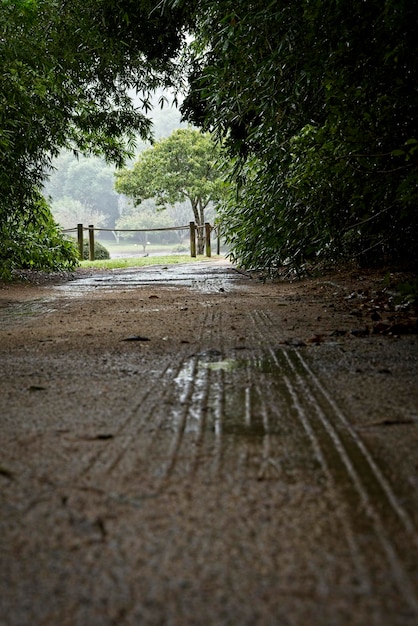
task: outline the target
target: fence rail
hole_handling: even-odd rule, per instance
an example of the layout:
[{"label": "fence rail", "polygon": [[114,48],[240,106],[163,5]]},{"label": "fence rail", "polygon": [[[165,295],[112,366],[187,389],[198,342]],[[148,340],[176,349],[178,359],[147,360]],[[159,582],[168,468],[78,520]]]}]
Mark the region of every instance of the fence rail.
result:
[{"label": "fence rail", "polygon": [[220,239],[219,230],[209,223],[205,223],[204,226],[196,225],[195,222],[190,222],[189,225],[159,228],[135,229],[118,229],[95,227],[92,225],[85,226],[82,224],[77,224],[77,227],[62,230],[63,233],[77,233],[77,239],[79,256],[82,261],[84,257],[84,231],[88,231],[89,251],[89,261],[95,261],[95,231],[120,232],[153,232],[168,231],[189,230],[190,244],[190,253],[191,257],[197,257],[196,236],[199,229],[204,229],[205,252],[207,257],[211,257],[211,234],[214,230],[217,234],[217,253],[220,254]]}]

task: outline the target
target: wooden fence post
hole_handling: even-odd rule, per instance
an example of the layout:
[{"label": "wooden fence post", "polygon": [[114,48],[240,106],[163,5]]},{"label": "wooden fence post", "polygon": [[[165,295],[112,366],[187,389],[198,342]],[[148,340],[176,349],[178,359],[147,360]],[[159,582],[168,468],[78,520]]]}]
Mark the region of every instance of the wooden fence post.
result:
[{"label": "wooden fence post", "polygon": [[95,252],[94,231],[94,225],[90,225],[88,226],[89,238],[89,260],[94,262],[95,258]]},{"label": "wooden fence post", "polygon": [[78,248],[80,261],[84,259],[84,255],[83,244],[84,246],[83,237],[83,224],[77,224],[77,234]]},{"label": "wooden fence post", "polygon": [[194,222],[190,222],[190,245],[191,257],[196,257],[196,227]]},{"label": "wooden fence post", "polygon": [[217,235],[217,254],[219,257],[220,253],[220,229],[219,224],[216,229]]},{"label": "wooden fence post", "polygon": [[209,223],[205,223],[205,239],[206,255],[207,257],[211,257],[211,226]]}]

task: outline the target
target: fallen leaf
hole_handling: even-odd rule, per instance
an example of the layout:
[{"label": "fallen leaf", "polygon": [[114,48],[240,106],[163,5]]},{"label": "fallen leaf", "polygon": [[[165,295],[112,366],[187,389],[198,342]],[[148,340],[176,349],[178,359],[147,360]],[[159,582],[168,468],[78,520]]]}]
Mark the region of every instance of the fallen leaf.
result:
[{"label": "fallen leaf", "polygon": [[360,428],[377,427],[384,427],[400,425],[404,425],[417,424],[418,420],[411,418],[403,418],[398,419],[394,418],[385,418],[385,419],[365,424]]},{"label": "fallen leaf", "polygon": [[87,440],[93,441],[100,440],[109,440],[114,438],[114,435],[110,433],[99,433],[99,434],[84,438]]},{"label": "fallen leaf", "polygon": [[4,478],[8,478],[10,480],[14,480],[14,476],[12,472],[6,468],[2,466],[0,466],[0,475],[6,477]]},{"label": "fallen leaf", "polygon": [[315,344],[319,344],[323,342],[324,340],[324,335],[320,334],[315,334],[307,340],[307,343]]},{"label": "fallen leaf", "polygon": [[147,337],[142,336],[138,335],[135,335],[122,339],[122,341],[133,342],[146,342],[151,340]]}]

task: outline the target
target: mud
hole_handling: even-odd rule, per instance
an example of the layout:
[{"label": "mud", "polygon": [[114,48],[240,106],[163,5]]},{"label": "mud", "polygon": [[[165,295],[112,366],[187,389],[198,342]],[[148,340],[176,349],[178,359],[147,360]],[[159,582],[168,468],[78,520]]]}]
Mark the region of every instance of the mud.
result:
[{"label": "mud", "polygon": [[[95,274],[57,285],[4,286],[0,291],[0,343],[2,392],[0,396],[0,624],[121,625],[156,624],[341,625],[412,626],[418,620],[418,384],[418,354],[411,313],[397,310],[387,292],[383,275],[340,274],[292,283],[265,283],[244,275],[223,261],[204,264]],[[376,322],[409,330],[403,334],[381,333]]]}]

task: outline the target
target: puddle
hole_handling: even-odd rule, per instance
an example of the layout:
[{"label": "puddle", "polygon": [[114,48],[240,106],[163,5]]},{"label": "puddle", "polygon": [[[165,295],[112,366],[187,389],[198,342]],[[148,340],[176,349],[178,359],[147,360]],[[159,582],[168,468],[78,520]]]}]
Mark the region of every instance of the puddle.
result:
[{"label": "puddle", "polygon": [[82,292],[99,289],[128,289],[143,286],[180,286],[207,293],[212,292],[226,291],[234,287],[243,279],[242,275],[233,268],[227,265],[218,266],[210,264],[191,264],[164,266],[154,266],[139,268],[120,269],[108,273],[75,280],[64,285],[60,285],[55,288],[68,294],[78,295]]},{"label": "puddle", "polygon": [[57,309],[52,306],[55,299],[53,297],[31,301],[16,303],[16,302],[8,304],[4,307],[0,307],[0,328],[4,329],[21,321],[23,322],[29,318],[34,318],[49,313],[55,312]]},{"label": "puddle", "polygon": [[231,359],[226,359],[219,361],[204,363],[205,367],[214,371],[218,371],[220,370],[227,371],[231,371],[237,368],[242,367],[241,363],[235,359],[229,358]]},{"label": "puddle", "polygon": [[175,380],[176,390],[176,399],[172,413],[173,424],[180,424],[180,414],[185,420],[185,432],[195,432],[201,428],[219,435],[233,435],[251,437],[264,437],[277,430],[276,426],[268,421],[264,393],[272,390],[277,381],[278,368],[273,366],[272,361],[268,356],[256,359],[225,358],[216,350],[208,350],[184,362]]},{"label": "puddle", "polygon": [[[119,269],[105,274],[95,275],[85,278],[77,279],[62,285],[55,286],[54,290],[68,297],[79,297],[98,289],[110,290],[133,289],[143,286],[184,287],[204,293],[219,292],[227,292],[242,285],[243,276],[232,267],[226,264],[216,265],[209,263],[199,263],[167,266],[153,266],[142,268]],[[50,297],[22,303],[10,303],[0,308],[0,327],[5,328],[18,321],[56,311],[52,304],[56,298]]]}]

